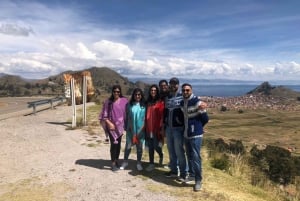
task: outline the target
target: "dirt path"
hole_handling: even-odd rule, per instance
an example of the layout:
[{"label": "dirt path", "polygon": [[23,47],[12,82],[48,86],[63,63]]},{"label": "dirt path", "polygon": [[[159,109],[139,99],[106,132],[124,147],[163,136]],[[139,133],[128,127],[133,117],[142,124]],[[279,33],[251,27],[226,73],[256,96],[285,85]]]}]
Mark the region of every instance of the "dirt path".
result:
[{"label": "dirt path", "polygon": [[[176,198],[166,194],[147,190],[150,186],[165,185],[167,188],[167,184],[157,182],[155,179],[144,179],[143,176],[138,176],[132,161],[131,163],[130,170],[120,171],[115,173],[110,170],[109,144],[100,143],[104,140],[104,135],[89,135],[87,131],[79,129],[77,130],[67,130],[66,128],[70,126],[66,121],[71,118],[71,107],[65,106],[60,106],[53,110],[48,110],[40,112],[35,115],[15,117],[0,121],[0,201],[14,200],[19,201],[32,201],[63,200],[78,201],[109,200],[141,200],[145,201],[150,200],[176,200]],[[136,154],[131,154],[133,160]]]}]

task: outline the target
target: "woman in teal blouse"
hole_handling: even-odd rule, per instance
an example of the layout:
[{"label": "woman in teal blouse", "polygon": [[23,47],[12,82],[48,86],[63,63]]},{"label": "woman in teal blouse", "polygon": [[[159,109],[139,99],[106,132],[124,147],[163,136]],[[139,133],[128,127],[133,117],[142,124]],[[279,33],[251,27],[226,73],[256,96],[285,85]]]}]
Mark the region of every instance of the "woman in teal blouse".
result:
[{"label": "woman in teal blouse", "polygon": [[136,166],[138,171],[144,170],[143,169],[141,162],[143,152],[143,148],[145,140],[145,118],[146,106],[145,99],[143,91],[139,88],[135,88],[133,92],[130,101],[127,106],[126,115],[126,126],[125,124],[126,132],[126,143],[124,157],[124,161],[120,169],[125,169],[128,165],[128,160],[131,150],[131,146],[136,146],[137,154],[137,162]]}]

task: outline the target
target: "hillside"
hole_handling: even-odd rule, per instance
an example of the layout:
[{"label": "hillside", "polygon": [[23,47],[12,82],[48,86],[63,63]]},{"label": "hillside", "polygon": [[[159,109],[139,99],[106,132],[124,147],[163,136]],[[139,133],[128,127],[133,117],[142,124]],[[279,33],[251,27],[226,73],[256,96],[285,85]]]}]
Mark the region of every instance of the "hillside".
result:
[{"label": "hillside", "polygon": [[[4,97],[9,96],[23,96],[46,95],[64,95],[64,84],[63,73],[73,73],[79,71],[66,71],[57,75],[49,77],[45,79],[33,80],[28,80],[18,76],[9,75],[3,74],[0,78],[0,96]],[[111,86],[114,84],[118,84],[122,87],[124,95],[129,95],[135,87],[139,87],[143,89],[147,88],[147,84],[140,82],[135,83],[131,82],[126,78],[122,76],[116,72],[106,67],[93,67],[86,70],[91,72],[92,76],[93,83],[95,87],[97,93],[110,92]]]},{"label": "hillside", "polygon": [[248,92],[247,94],[262,95],[285,98],[294,99],[300,96],[300,93],[287,88],[282,86],[278,86],[276,87],[272,86],[267,82],[263,82],[262,84],[258,86],[254,89]]}]

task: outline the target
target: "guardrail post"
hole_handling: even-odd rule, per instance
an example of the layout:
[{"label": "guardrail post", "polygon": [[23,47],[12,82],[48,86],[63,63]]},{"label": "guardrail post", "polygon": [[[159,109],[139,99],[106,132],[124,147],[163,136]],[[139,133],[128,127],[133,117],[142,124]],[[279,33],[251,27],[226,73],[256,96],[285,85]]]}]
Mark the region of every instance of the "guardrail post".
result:
[{"label": "guardrail post", "polygon": [[33,104],[33,113],[35,116],[36,112],[36,106],[37,105]]}]

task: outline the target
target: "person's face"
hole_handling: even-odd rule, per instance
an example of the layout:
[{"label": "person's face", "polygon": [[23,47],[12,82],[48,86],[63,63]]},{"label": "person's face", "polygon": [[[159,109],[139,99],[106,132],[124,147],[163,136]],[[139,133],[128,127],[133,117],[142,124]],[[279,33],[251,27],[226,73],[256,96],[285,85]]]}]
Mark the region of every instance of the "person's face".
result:
[{"label": "person's face", "polygon": [[192,93],[192,88],[189,86],[185,86],[182,88],[182,92],[183,96],[185,99],[190,97]]},{"label": "person's face", "polygon": [[139,92],[135,92],[134,94],[134,98],[136,102],[140,102],[141,98],[141,92],[137,91]]},{"label": "person's face", "polygon": [[169,88],[171,92],[176,92],[178,89],[179,85],[177,83],[171,82],[169,84]]},{"label": "person's face", "polygon": [[155,97],[157,93],[157,89],[154,87],[153,87],[150,89],[150,93],[151,97]]},{"label": "person's face", "polygon": [[167,83],[163,82],[159,85],[161,91],[163,92],[167,92],[168,91],[168,87]]},{"label": "person's face", "polygon": [[118,99],[120,96],[120,89],[117,88],[113,90],[113,93],[114,99]]}]

